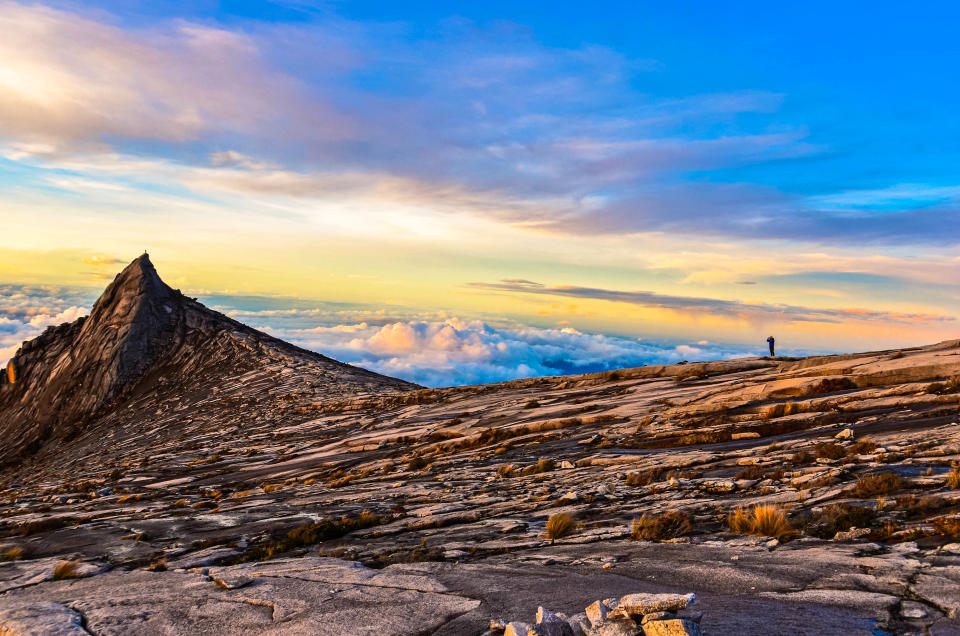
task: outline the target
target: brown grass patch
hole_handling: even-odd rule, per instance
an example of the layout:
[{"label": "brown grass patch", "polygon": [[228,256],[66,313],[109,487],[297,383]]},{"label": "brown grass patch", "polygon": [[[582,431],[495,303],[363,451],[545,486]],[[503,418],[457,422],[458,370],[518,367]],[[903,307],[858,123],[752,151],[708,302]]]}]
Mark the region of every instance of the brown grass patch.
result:
[{"label": "brown grass patch", "polygon": [[903,488],[907,483],[896,473],[888,472],[874,475],[860,477],[857,483],[850,492],[854,496],[862,498],[874,497],[880,495],[884,495]]},{"label": "brown grass patch", "polygon": [[639,519],[635,519],[632,525],[631,540],[661,541],[679,537],[690,533],[693,529],[692,521],[689,515],[680,511],[669,511],[658,516],[643,514]]},{"label": "brown grass patch", "polygon": [[789,521],[785,512],[782,508],[772,505],[756,505],[747,512],[742,508],[737,508],[727,519],[729,528],[734,532],[742,534],[749,534],[772,537],[782,541],[791,537],[796,533]]},{"label": "brown grass patch", "polygon": [[839,532],[848,531],[851,527],[864,528],[871,527],[876,521],[876,512],[872,508],[861,506],[854,506],[844,503],[826,505],[821,511],[810,518],[805,525],[804,530],[809,534],[824,539],[831,539]]},{"label": "brown grass patch", "polygon": [[365,511],[357,518],[342,517],[338,520],[323,520],[319,522],[306,524],[290,530],[283,539],[258,544],[236,562],[269,560],[282,553],[295,548],[311,545],[324,541],[341,537],[350,532],[360,529],[368,528],[381,523],[381,519],[371,512]]},{"label": "brown grass patch", "polygon": [[878,448],[877,444],[868,439],[863,439],[853,444],[849,447],[848,452],[852,454],[870,454]]},{"label": "brown grass patch", "polygon": [[847,452],[843,446],[839,444],[831,442],[816,444],[814,448],[817,458],[823,458],[837,460],[846,456]]},{"label": "brown grass patch", "polygon": [[62,561],[54,568],[53,573],[52,580],[56,581],[73,578],[76,576],[76,572],[80,562],[74,560]]},{"label": "brown grass patch", "polygon": [[950,488],[954,490],[960,490],[960,464],[955,464],[951,472],[947,476],[946,485]]},{"label": "brown grass patch", "polygon": [[666,470],[661,467],[657,467],[639,472],[629,473],[626,476],[626,484],[630,486],[646,486],[655,482],[660,481]]},{"label": "brown grass patch", "polygon": [[960,518],[956,517],[939,517],[941,518],[934,519],[932,523],[937,533],[955,540],[960,540]]},{"label": "brown grass patch", "polygon": [[523,469],[522,474],[525,475],[539,474],[553,471],[556,467],[554,459],[541,459],[534,465],[530,465]]},{"label": "brown grass patch", "polygon": [[553,541],[568,535],[572,533],[575,527],[575,520],[572,515],[565,513],[558,513],[550,516],[546,524],[545,530],[546,536],[549,540]]},{"label": "brown grass patch", "polygon": [[754,464],[739,471],[733,478],[737,480],[763,480],[766,476],[766,472],[765,468],[758,464]]}]

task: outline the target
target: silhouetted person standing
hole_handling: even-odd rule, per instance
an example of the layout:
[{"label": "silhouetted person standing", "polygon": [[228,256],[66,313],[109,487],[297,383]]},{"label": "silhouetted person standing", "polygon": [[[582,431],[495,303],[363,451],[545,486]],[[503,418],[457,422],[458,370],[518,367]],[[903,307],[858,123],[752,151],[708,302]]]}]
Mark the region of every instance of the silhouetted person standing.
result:
[{"label": "silhouetted person standing", "polygon": [[775,340],[773,336],[769,336],[766,340],[769,346],[770,357],[774,357],[775,355]]}]

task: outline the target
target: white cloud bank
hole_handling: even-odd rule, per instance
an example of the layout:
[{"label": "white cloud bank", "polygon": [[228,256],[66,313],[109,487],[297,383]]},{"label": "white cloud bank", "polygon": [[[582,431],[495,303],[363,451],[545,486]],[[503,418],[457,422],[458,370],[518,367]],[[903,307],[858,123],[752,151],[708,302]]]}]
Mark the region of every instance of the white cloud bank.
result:
[{"label": "white cloud bank", "polygon": [[73,321],[88,313],[88,302],[85,296],[67,292],[60,289],[45,287],[25,287],[0,285],[0,365],[5,365],[8,359],[13,357],[22,342],[39,336],[47,327]]},{"label": "white cloud bank", "polygon": [[353,364],[429,386],[442,386],[494,382],[524,377],[592,372],[649,364],[738,357],[763,353],[749,348],[717,345],[659,344],[600,334],[586,334],[571,328],[556,329],[521,326],[510,328],[495,328],[482,321],[451,318],[443,321],[407,321],[376,325],[363,323],[304,329],[275,329],[265,326],[268,331],[305,347]]}]

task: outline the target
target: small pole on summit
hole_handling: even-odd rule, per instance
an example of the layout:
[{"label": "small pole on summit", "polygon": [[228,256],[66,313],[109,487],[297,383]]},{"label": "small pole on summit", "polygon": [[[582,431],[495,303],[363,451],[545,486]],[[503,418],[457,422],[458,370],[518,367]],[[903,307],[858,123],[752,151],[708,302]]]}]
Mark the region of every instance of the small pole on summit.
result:
[{"label": "small pole on summit", "polygon": [[770,357],[775,357],[775,340],[773,336],[768,336],[767,341],[769,348]]}]

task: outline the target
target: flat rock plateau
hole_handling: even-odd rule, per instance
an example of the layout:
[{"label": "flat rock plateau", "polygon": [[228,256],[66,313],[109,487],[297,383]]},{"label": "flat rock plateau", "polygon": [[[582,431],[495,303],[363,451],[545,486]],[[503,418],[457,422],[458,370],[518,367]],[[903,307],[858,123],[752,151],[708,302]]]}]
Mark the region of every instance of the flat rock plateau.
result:
[{"label": "flat rock plateau", "polygon": [[[488,385],[427,389],[336,362],[243,326],[166,287],[144,255],[120,273],[85,319],[53,328],[21,347],[0,384],[0,634],[320,633],[325,634],[538,634],[960,634],[960,341],[892,351],[804,358],[754,358],[635,368],[590,375],[535,378]],[[627,617],[627,599],[656,593],[687,599],[703,618],[660,612]]]}]

